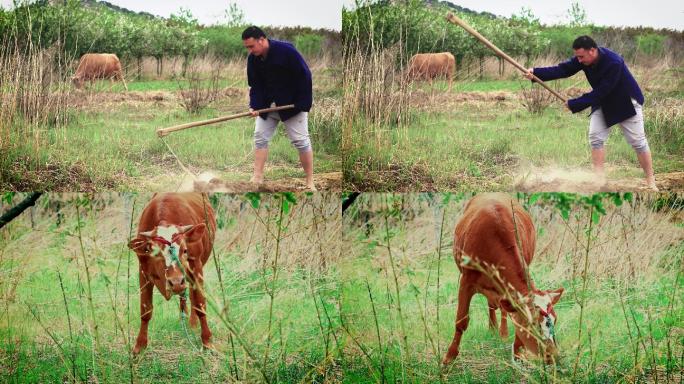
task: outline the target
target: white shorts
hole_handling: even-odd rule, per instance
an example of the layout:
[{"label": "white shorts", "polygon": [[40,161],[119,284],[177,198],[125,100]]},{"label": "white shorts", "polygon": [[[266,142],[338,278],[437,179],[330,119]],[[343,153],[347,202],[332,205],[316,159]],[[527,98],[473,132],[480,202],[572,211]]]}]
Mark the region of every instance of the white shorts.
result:
[{"label": "white shorts", "polygon": [[[308,112],[300,112],[283,122],[286,128],[286,132],[293,146],[301,153],[308,152],[312,150],[308,129]],[[277,112],[269,112],[266,119],[257,116],[254,135],[255,148],[258,149],[268,148],[268,145],[274,134],[277,126],[281,119]]]},{"label": "white shorts", "polygon": [[[632,146],[637,153],[648,152],[649,148],[645,134],[642,107],[636,100],[632,99],[633,105],[636,111],[635,115],[619,123],[622,129],[623,134],[628,143]],[[590,115],[590,123],[588,136],[592,149],[598,149],[602,148],[610,133],[610,128],[606,126],[604,116],[600,107]]]}]

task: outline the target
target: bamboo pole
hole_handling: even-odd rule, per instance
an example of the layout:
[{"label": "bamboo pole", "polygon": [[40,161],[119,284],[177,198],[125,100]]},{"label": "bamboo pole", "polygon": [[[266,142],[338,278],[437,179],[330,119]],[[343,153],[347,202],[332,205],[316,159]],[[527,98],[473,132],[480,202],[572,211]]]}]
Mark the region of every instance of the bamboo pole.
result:
[{"label": "bamboo pole", "polygon": [[[211,119],[183,124],[165,128],[160,128],[156,130],[158,136],[163,137],[173,132],[189,128],[222,122],[243,117],[251,116],[251,112],[245,112]],[[294,108],[294,104],[289,104],[289,105],[267,108],[253,111],[260,114]]]},{"label": "bamboo pole", "polygon": [[[447,16],[447,20],[452,23],[460,26],[484,44],[495,52],[495,53],[521,71],[526,74],[528,73],[528,69],[523,66],[492,43],[464,21],[450,12]],[[559,99],[565,104],[568,99],[564,97],[556,91],[551,88],[534,74],[532,74],[533,80],[541,85]]]}]

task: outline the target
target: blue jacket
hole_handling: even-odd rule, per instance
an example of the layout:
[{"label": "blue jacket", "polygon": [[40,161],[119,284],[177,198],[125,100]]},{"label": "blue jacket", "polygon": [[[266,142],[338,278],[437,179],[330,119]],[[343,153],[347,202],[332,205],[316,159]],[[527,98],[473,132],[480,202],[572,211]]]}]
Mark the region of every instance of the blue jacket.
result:
[{"label": "blue jacket", "polygon": [[[250,109],[261,109],[270,107],[271,103],[275,102],[276,106],[291,104],[295,105],[294,109],[283,110],[279,112],[282,122],[302,111],[309,111],[312,104],[312,77],[309,68],[301,55],[292,44],[275,40],[269,39],[269,49],[265,59],[249,54],[247,62],[247,75],[250,88]],[[266,119],[266,115],[260,115],[261,118]]]},{"label": "blue jacket", "polygon": [[631,98],[635,99],[639,104],[643,105],[644,97],[640,88],[621,57],[616,53],[604,47],[599,47],[598,61],[590,66],[584,66],[574,57],[554,67],[534,68],[534,75],[545,81],[569,77],[582,70],[583,70],[593,90],[577,98],[568,100],[568,106],[573,113],[581,111],[588,107],[592,107],[592,112],[601,107],[604,116],[605,122],[608,127],[632,117],[636,114]]}]

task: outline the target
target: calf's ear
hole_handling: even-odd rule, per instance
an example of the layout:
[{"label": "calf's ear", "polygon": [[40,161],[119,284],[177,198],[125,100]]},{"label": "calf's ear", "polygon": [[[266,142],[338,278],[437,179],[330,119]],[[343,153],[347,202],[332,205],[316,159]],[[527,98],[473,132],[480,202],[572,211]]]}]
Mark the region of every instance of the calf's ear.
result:
[{"label": "calf's ear", "polygon": [[149,243],[146,238],[138,236],[138,237],[134,238],[128,243],[128,247],[132,250],[136,251],[137,252],[145,253],[149,252]]},{"label": "calf's ear", "polygon": [[555,305],[560,299],[564,291],[564,287],[563,289],[562,287],[555,290],[547,292],[551,299],[552,306],[553,305]]},{"label": "calf's ear", "polygon": [[201,239],[204,235],[206,230],[206,226],[203,222],[199,224],[184,226],[181,230],[187,242],[192,243]]}]

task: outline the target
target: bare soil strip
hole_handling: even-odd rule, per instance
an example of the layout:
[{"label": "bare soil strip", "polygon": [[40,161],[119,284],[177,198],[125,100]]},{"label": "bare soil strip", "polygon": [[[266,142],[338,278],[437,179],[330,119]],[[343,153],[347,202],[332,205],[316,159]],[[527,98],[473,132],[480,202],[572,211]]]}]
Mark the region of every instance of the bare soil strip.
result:
[{"label": "bare soil strip", "polygon": [[[259,185],[246,181],[225,181],[214,177],[208,178],[206,176],[200,175],[197,179],[192,181],[192,183],[185,183],[181,189],[186,191],[207,192],[242,193],[249,192],[275,192],[298,191],[306,191],[306,187],[304,178],[283,178],[276,180],[266,180],[263,184]],[[342,172],[331,172],[329,173],[314,174],[314,184],[318,190],[333,191],[341,191],[342,187]]]},{"label": "bare soil strip", "polygon": [[[515,190],[523,192],[565,192],[584,193],[607,192],[631,192],[650,191],[642,178],[607,179],[604,183],[600,180],[590,170],[573,170],[553,168],[547,168],[523,172],[517,176],[514,186]],[[656,184],[660,191],[675,191],[684,189],[684,171],[656,174]]]}]

